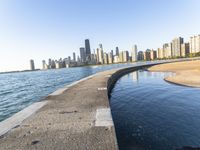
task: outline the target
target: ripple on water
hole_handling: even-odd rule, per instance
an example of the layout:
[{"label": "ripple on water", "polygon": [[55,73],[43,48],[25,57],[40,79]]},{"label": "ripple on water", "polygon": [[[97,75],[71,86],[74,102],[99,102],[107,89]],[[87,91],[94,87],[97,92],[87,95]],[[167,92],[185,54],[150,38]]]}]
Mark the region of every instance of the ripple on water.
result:
[{"label": "ripple on water", "polygon": [[200,89],[196,88],[192,88],[174,85],[164,81],[163,78],[169,75],[174,75],[171,73],[148,72],[140,70],[126,75],[119,80],[112,91],[110,100],[112,113],[119,145],[120,149],[134,149],[157,150],[171,150],[185,146],[189,146],[200,147],[200,130],[199,126],[200,122]]},{"label": "ripple on water", "polygon": [[0,121],[4,120],[5,119],[33,103],[42,99],[46,96],[59,88],[60,88],[73,82],[98,72],[110,69],[117,68],[125,66],[132,66],[136,64],[115,64],[113,65],[109,65],[93,67],[87,67],[67,68],[56,70],[50,70],[42,71],[28,72],[1,74],[0,75],[0,86],[1,84],[0,93]]}]

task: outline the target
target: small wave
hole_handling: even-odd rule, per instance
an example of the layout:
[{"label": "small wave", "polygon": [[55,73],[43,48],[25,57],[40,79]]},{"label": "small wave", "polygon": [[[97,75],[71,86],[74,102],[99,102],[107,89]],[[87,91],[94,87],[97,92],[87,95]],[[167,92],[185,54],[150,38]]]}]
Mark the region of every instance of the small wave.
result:
[{"label": "small wave", "polygon": [[5,91],[7,92],[0,93],[0,96],[9,95],[7,94],[12,94],[14,92],[12,91]]}]

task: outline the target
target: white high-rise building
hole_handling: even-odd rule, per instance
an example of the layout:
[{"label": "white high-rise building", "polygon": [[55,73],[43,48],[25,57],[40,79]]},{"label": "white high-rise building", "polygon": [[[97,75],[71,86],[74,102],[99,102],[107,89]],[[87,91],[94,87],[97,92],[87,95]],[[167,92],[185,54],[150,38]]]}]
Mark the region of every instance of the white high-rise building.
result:
[{"label": "white high-rise building", "polygon": [[100,52],[99,48],[97,48],[96,51],[96,60],[97,64],[99,64]]},{"label": "white high-rise building", "polygon": [[123,62],[128,62],[129,60],[129,52],[127,51],[123,51]]},{"label": "white high-rise building", "polygon": [[113,63],[113,53],[111,52],[109,53],[108,54],[108,63],[111,64]]},{"label": "white high-rise building", "polygon": [[157,51],[157,58],[160,59],[164,58],[163,48],[158,48]]},{"label": "white high-rise building", "polygon": [[100,49],[99,50],[99,62],[102,64],[104,64],[104,59],[103,48],[102,44],[99,44]]},{"label": "white high-rise building", "polygon": [[165,43],[163,46],[164,58],[168,58],[172,57],[172,44],[170,43]]},{"label": "white high-rise building", "polygon": [[173,39],[172,44],[172,57],[180,57],[181,55],[181,44],[185,43],[184,42],[183,38],[180,37],[178,38]]},{"label": "white high-rise building", "polygon": [[132,62],[136,62],[137,60],[137,45],[134,45],[132,49],[131,55],[132,57]]},{"label": "white high-rise building", "polygon": [[191,37],[190,38],[190,53],[195,53],[200,52],[200,35],[195,36]]},{"label": "white high-rise building", "polygon": [[49,69],[48,65],[47,65],[45,60],[42,61],[42,66],[43,70]]}]

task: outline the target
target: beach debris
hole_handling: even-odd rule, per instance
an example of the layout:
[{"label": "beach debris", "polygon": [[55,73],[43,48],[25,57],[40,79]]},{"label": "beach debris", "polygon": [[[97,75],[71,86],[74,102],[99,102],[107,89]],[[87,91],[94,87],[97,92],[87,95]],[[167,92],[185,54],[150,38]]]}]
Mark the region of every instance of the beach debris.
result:
[{"label": "beach debris", "polygon": [[73,111],[62,111],[58,113],[60,114],[64,114],[73,113],[77,113],[79,111],[75,110]]},{"label": "beach debris", "polygon": [[35,140],[31,142],[31,145],[34,145],[40,142],[39,140]]}]

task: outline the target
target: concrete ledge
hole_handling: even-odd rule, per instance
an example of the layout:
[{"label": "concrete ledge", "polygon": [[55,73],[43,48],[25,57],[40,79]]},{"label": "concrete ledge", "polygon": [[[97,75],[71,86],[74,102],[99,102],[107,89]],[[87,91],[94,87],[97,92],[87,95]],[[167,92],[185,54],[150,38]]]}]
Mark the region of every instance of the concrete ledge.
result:
[{"label": "concrete ledge", "polygon": [[[32,149],[62,149],[73,149],[71,150],[78,149],[95,149],[99,150],[104,149],[114,150],[118,149],[117,141],[115,133],[115,130],[111,114],[107,92],[107,74],[112,74],[114,71],[105,71],[88,77],[80,80],[62,88],[51,94],[44,100],[49,102],[45,104],[40,107],[41,109],[38,107],[36,115],[32,115],[31,117],[25,115],[26,113],[26,109],[20,112],[20,121],[13,126],[9,127],[6,131],[1,133],[5,135],[0,138],[0,149],[4,149],[11,150],[17,148],[21,150]],[[31,109],[27,108],[29,112],[36,113]],[[12,117],[16,120],[18,120],[18,117],[14,116]],[[30,106],[32,107],[36,105],[36,103]],[[4,134],[9,130],[11,131],[6,134]],[[5,129],[5,125],[1,127]],[[8,124],[12,124],[10,121]],[[24,115],[26,116],[22,117]]]},{"label": "concrete ledge", "polygon": [[41,102],[37,102],[29,106],[21,111],[17,113],[11,117],[1,122],[0,123],[0,136],[4,135],[5,134],[12,129],[20,125],[23,121],[29,117],[34,114],[47,103],[47,101],[43,101]]},{"label": "concrete ledge", "polygon": [[131,67],[117,69],[101,72],[80,80],[62,88],[51,94],[45,99],[46,101],[35,103],[5,121],[0,123],[0,135],[5,135],[0,138],[0,149],[12,150],[17,148],[21,150],[32,149],[78,149],[94,149],[98,150],[105,149],[114,150],[118,149],[117,141],[113,122],[111,114],[108,96],[111,92],[117,80],[124,75],[133,71],[158,64],[174,62],[182,60],[172,60],[168,61],[153,62],[148,64],[144,63]]},{"label": "concrete ledge", "polygon": [[106,127],[114,126],[113,122],[110,108],[99,108],[98,110],[97,108],[96,117],[95,126]]}]

